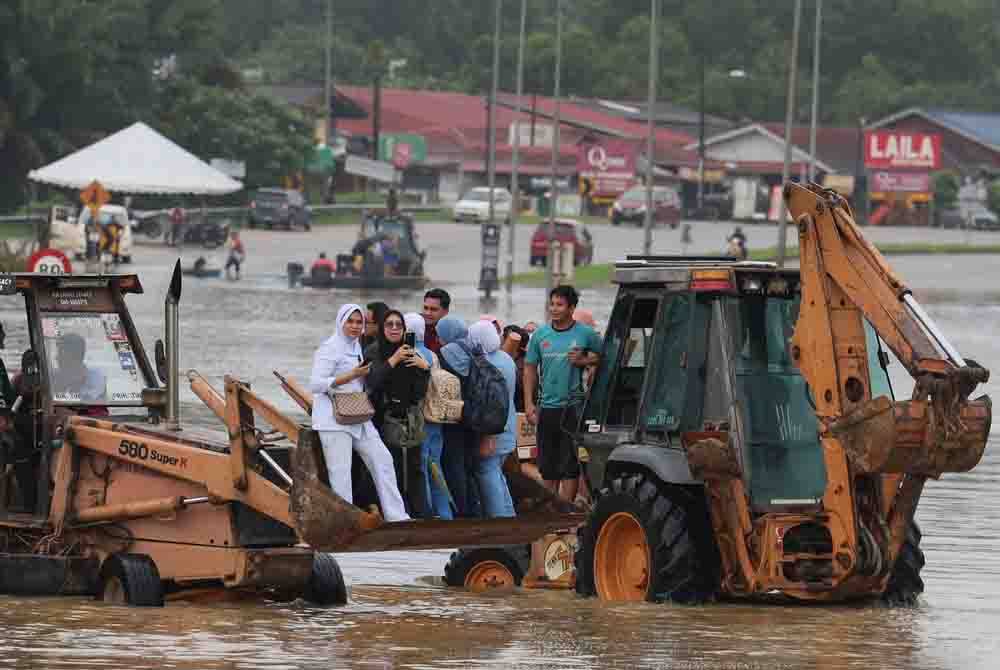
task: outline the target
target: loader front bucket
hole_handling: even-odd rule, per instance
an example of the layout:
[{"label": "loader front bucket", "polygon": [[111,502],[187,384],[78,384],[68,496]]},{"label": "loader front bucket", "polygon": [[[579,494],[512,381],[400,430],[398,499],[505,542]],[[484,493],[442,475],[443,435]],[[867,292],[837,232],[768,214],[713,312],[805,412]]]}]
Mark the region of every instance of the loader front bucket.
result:
[{"label": "loader front bucket", "polygon": [[379,514],[366,512],[349,503],[332,491],[321,475],[323,471],[319,435],[315,430],[304,429],[299,432],[298,446],[291,453],[291,476],[293,480],[290,499],[291,515],[301,539],[316,550],[326,552],[353,552],[527,544],[549,533],[571,530],[585,521],[585,515],[566,503],[561,502],[534,480],[518,475],[508,475],[512,492],[517,497],[529,497],[537,504],[513,518],[441,520],[418,520],[386,523]]},{"label": "loader front bucket", "polygon": [[962,405],[958,413],[957,430],[947,430],[932,404],[922,400],[893,402],[884,396],[874,399],[830,426],[830,430],[843,446],[853,466],[862,473],[910,474],[937,477],[946,472],[965,472],[975,467],[983,456],[991,425],[991,399],[986,395]]}]

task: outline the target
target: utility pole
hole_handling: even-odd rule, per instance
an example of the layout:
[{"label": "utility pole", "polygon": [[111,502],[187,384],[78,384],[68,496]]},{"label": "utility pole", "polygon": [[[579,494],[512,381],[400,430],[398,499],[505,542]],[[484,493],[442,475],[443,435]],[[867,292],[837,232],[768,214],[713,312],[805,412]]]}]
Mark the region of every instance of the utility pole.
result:
[{"label": "utility pole", "polygon": [[495,26],[493,44],[492,82],[490,95],[488,121],[488,151],[489,155],[488,176],[489,198],[488,217],[490,225],[494,223],[495,211],[495,196],[494,192],[496,177],[496,129],[495,108],[498,89],[499,69],[499,51],[500,29],[502,6],[502,0],[495,0]]},{"label": "utility pole", "polygon": [[[790,167],[792,155],[792,127],[794,118],[799,34],[801,18],[801,0],[795,0],[792,41],[789,56],[789,69],[788,88],[786,101],[785,142],[785,148],[782,179],[782,190],[788,182],[790,174]],[[787,240],[787,207],[783,196],[780,205],[778,240],[778,253],[777,264],[779,268],[784,268]]]},{"label": "utility pole", "polygon": [[556,47],[553,96],[555,105],[552,151],[551,160],[550,205],[548,233],[548,248],[546,256],[546,289],[544,315],[545,322],[548,322],[548,296],[554,286],[554,271],[555,259],[553,255],[553,244],[556,239],[556,227],[555,222],[557,198],[557,189],[556,184],[559,155],[561,115],[561,102],[560,98],[562,46],[563,0],[556,0]]},{"label": "utility pole", "polygon": [[700,75],[699,102],[699,138],[698,151],[699,155],[698,174],[697,206],[699,211],[698,216],[702,216],[704,193],[705,140],[705,58],[703,52],[700,57],[700,63],[699,67]]},{"label": "utility pole", "polygon": [[816,8],[814,38],[813,73],[812,102],[810,132],[810,149],[809,182],[815,181],[816,167],[816,138],[818,119],[818,113],[820,78],[820,57],[822,0],[816,0]]},{"label": "utility pole", "polygon": [[646,189],[646,208],[644,220],[644,255],[652,255],[653,194],[655,153],[654,116],[654,109],[656,101],[656,84],[658,76],[658,24],[659,0],[651,0],[651,12],[649,58],[648,93],[647,110]]},{"label": "utility pole", "polygon": [[331,110],[332,85],[331,80],[331,65],[332,59],[331,55],[332,45],[332,0],[328,0],[326,7],[326,33],[325,56],[325,114],[324,141],[327,146],[330,146]]},{"label": "utility pole", "polygon": [[518,180],[519,164],[519,146],[521,142],[520,126],[521,122],[521,100],[523,89],[523,71],[527,0],[521,0],[521,6],[518,51],[517,61],[514,133],[514,145],[512,149],[512,166],[511,181],[512,203],[509,219],[508,249],[506,263],[506,287],[508,294],[512,294],[513,288],[514,260],[515,252],[515,232],[519,209],[519,184]]}]

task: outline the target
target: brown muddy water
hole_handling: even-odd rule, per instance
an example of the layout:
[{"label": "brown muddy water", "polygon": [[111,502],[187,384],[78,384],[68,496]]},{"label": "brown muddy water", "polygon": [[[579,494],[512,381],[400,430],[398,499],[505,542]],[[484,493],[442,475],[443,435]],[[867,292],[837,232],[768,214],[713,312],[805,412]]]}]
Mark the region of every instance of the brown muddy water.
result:
[{"label": "brown muddy water", "polygon": [[[334,668],[650,668],[688,670],[840,669],[845,668],[954,669],[998,667],[1000,622],[1000,427],[995,426],[986,456],[975,471],[928,483],[918,511],[927,559],[924,597],[916,609],[888,609],[872,604],[821,607],[732,604],[685,607],[647,604],[605,605],[564,592],[526,591],[478,596],[442,587],[439,578],[449,552],[400,552],[338,557],[351,589],[350,605],[331,609],[263,602],[209,605],[170,603],[163,609],[131,609],[107,606],[80,598],[41,599],[0,596],[0,668],[76,669],[99,668],[261,669]],[[251,382],[256,390],[286,409],[293,409],[271,377],[272,368],[306,378],[315,346],[328,334],[338,305],[351,296],[287,289],[278,275],[247,278],[238,285],[214,280],[186,282],[181,305],[182,368],[197,368],[221,389],[221,376],[230,372]],[[993,257],[891,259],[959,350],[996,371],[985,392],[1000,400],[1000,259]],[[455,283],[453,313],[470,318],[486,310],[521,321],[541,316],[542,292],[520,290],[513,301],[481,306],[473,289]],[[161,333],[162,302],[168,276],[166,260],[141,274],[147,293],[128,300],[149,347]],[[5,298],[0,314],[8,333],[8,361],[23,349],[26,340],[16,327],[22,317]],[[606,320],[613,294],[606,290],[584,293],[584,303]],[[188,392],[182,397],[185,420],[204,424],[212,420]],[[420,294],[379,296],[396,306],[419,309]],[[900,396],[910,389],[898,364],[893,372]]]}]

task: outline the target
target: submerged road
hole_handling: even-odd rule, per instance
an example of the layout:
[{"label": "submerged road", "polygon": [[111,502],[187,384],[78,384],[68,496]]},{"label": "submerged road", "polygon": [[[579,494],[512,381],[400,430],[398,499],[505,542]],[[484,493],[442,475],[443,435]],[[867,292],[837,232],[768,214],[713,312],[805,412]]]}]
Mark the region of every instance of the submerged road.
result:
[{"label": "submerged road", "polygon": [[[0,668],[99,668],[231,670],[446,668],[460,669],[589,668],[716,670],[880,669],[919,670],[995,668],[1000,650],[1000,477],[1000,422],[996,422],[984,460],[973,472],[929,481],[918,511],[927,558],[925,595],[916,609],[886,609],[874,604],[831,606],[785,606],[720,603],[698,607],[600,603],[565,592],[521,591],[510,594],[475,595],[443,588],[438,580],[449,552],[396,552],[338,557],[352,590],[350,605],[326,611],[304,605],[250,602],[204,605],[173,603],[162,609],[114,608],[77,598],[40,599],[0,596],[0,633],[5,641]],[[255,390],[291,412],[292,407],[270,375],[273,368],[305,378],[317,344],[328,335],[340,302],[381,298],[405,309],[419,309],[420,293],[356,295],[289,288],[282,277],[286,261],[308,262],[320,249],[332,254],[354,242],[354,227],[326,227],[309,234],[255,231],[244,233],[249,255],[244,281],[185,280],[181,304],[182,368],[199,368],[218,389],[226,372],[252,382]],[[1000,256],[935,257],[890,259],[959,350],[996,371],[984,391],[1000,398]],[[454,313],[471,318],[483,308],[473,287],[478,271],[478,229],[447,223],[419,223],[432,277],[455,293]],[[127,299],[149,350],[162,332],[163,299],[176,251],[142,244],[134,255],[146,294]],[[641,230],[593,226],[599,262],[641,249]],[[520,289],[508,300],[503,294],[494,308],[515,319],[539,318],[543,297],[539,289]],[[871,229],[873,241],[966,241],[963,231]],[[28,344],[12,299],[3,300],[0,315],[8,333],[6,356],[12,361]],[[719,248],[731,225],[695,224],[691,252]],[[613,288],[585,291],[584,302],[605,320],[613,300]],[[181,398],[184,422],[214,423],[187,391]],[[745,227],[751,246],[771,246],[777,234],[772,226]],[[679,251],[679,231],[657,232],[657,252]],[[908,393],[905,371],[892,367],[898,397]],[[1000,235],[968,234],[976,244],[1000,240]],[[524,226],[519,248],[526,246],[531,229]]]}]

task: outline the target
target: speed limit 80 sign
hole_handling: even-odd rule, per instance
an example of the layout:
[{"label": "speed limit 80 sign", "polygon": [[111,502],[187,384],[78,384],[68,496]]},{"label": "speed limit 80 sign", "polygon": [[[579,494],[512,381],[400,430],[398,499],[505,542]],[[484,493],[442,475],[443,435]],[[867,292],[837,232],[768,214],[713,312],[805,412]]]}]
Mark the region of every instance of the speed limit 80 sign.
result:
[{"label": "speed limit 80 sign", "polygon": [[56,249],[46,248],[36,251],[28,260],[27,267],[27,271],[32,273],[51,274],[72,274],[72,267],[69,258],[62,252]]}]

